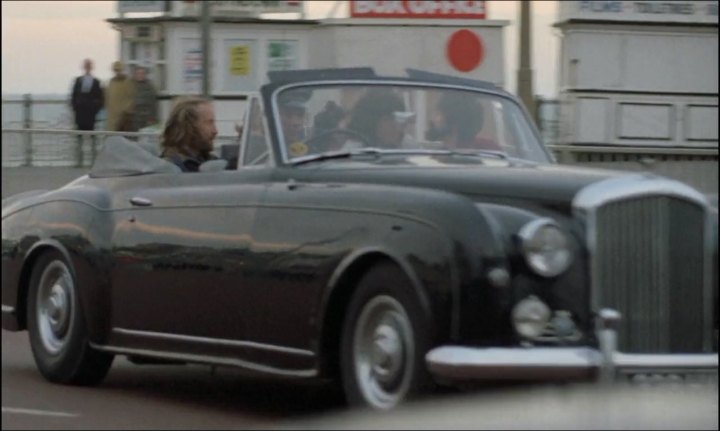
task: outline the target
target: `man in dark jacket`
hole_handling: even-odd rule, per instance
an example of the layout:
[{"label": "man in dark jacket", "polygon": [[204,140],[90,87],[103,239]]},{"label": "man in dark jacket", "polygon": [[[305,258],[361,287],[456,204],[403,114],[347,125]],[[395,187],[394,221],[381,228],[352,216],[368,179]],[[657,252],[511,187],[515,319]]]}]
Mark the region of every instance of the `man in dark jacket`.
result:
[{"label": "man in dark jacket", "polygon": [[71,99],[71,105],[75,115],[75,123],[78,130],[94,130],[96,115],[103,106],[104,102],[103,91],[99,80],[91,75],[93,64],[90,59],[85,59],[83,63],[83,67],[85,74],[76,78],[74,82]]},{"label": "man in dark jacket", "polygon": [[[85,74],[76,78],[73,85],[70,104],[74,112],[75,123],[78,130],[87,131],[92,131],[95,127],[96,116],[104,104],[104,93],[99,80],[91,75],[93,64],[90,59],[83,60],[83,67]],[[83,166],[82,136],[78,136],[77,157],[78,166]],[[94,136],[92,142],[93,157],[94,159],[96,149]]]}]

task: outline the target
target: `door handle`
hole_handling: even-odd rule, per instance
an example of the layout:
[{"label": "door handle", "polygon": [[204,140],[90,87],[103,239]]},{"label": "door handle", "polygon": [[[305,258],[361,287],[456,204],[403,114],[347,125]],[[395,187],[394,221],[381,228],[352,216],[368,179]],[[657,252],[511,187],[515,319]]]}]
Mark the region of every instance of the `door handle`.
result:
[{"label": "door handle", "polygon": [[137,206],[144,207],[152,206],[152,201],[148,199],[141,197],[131,197],[129,201],[133,206]]}]

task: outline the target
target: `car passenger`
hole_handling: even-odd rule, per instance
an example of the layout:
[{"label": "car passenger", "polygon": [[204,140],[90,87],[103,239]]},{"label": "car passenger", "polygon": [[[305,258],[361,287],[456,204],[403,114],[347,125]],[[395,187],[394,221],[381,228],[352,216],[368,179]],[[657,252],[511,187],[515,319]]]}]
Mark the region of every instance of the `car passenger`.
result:
[{"label": "car passenger", "polygon": [[439,140],[443,142],[445,149],[481,149],[502,151],[501,147],[493,140],[480,137],[479,134],[483,127],[484,121],[484,112],[475,97],[462,94],[447,93],[437,102],[437,109],[430,121],[431,125],[426,135],[427,139],[431,141]]},{"label": "car passenger", "polygon": [[213,141],[217,134],[213,106],[208,99],[197,97],[180,98],[172,109],[163,132],[161,145],[163,150],[161,157],[176,165],[184,172],[198,172],[201,163],[218,158],[211,154],[213,148]]},{"label": "car passenger", "polygon": [[315,142],[314,149],[317,152],[335,151],[341,149],[345,141],[346,136],[340,133],[332,133],[335,131],[342,130],[342,123],[346,116],[345,110],[333,100],[325,102],[324,110],[316,114],[313,120],[312,136],[311,140]]},{"label": "car passenger", "polygon": [[405,111],[404,104],[401,98],[395,93],[378,90],[367,92],[357,103],[353,109],[348,128],[363,135],[367,138],[366,145],[389,149],[401,148],[407,123],[405,118],[400,118],[396,115]]}]

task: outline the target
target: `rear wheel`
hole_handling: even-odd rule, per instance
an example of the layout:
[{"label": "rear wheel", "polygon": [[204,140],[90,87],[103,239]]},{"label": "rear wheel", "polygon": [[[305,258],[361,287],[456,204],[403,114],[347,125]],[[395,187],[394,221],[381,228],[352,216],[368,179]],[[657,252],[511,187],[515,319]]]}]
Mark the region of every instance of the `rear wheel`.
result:
[{"label": "rear wheel", "polygon": [[50,381],[59,383],[83,385],[91,385],[99,383],[106,375],[113,361],[113,355],[95,350],[89,345],[86,325],[78,297],[75,278],[71,272],[69,264],[58,251],[44,253],[37,261],[31,277],[27,311],[30,342],[36,365],[43,376]]},{"label": "rear wheel", "polygon": [[383,410],[392,408],[404,400],[419,394],[428,388],[431,382],[425,366],[424,357],[429,345],[429,327],[422,314],[418,299],[405,275],[395,265],[383,264],[371,269],[361,280],[351,300],[343,328],[341,346],[341,374],[346,397],[350,405],[360,407],[369,407]]}]

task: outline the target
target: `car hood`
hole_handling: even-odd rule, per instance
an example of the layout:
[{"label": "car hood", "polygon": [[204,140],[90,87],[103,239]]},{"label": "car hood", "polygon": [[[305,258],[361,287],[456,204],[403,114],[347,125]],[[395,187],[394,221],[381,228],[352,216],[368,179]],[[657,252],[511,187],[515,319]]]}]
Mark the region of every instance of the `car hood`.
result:
[{"label": "car hood", "polygon": [[594,169],[561,165],[549,165],[512,164],[505,162],[494,165],[478,165],[376,166],[371,165],[357,166],[344,166],[334,163],[334,167],[328,166],[294,169],[289,177],[299,181],[348,183],[367,183],[438,189],[460,194],[475,200],[524,200],[536,202],[540,204],[569,204],[580,190],[591,184],[611,178],[633,174],[626,172]]}]

